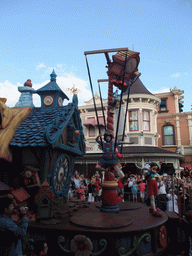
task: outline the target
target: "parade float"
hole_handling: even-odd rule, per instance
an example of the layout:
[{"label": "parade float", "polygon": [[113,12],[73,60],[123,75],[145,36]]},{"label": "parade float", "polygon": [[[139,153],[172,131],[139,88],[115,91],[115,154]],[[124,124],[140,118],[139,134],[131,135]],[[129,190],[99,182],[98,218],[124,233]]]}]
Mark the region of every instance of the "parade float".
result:
[{"label": "parade float", "polygon": [[[102,184],[102,202],[88,203],[82,200],[74,199],[68,202],[67,198],[76,157],[85,155],[85,143],[78,106],[77,93],[73,95],[72,103],[63,106],[63,101],[68,98],[56,83],[56,75],[53,70],[49,83],[36,91],[32,87],[30,79],[22,86],[17,89],[22,93],[14,108],[8,108],[5,103],[7,99],[1,98],[0,105],[1,116],[0,121],[0,161],[2,166],[0,176],[0,187],[1,195],[8,195],[13,197],[17,205],[24,205],[30,207],[27,216],[29,223],[28,232],[23,244],[24,254],[29,255],[40,255],[48,247],[48,255],[54,256],[67,255],[86,256],[93,255],[118,255],[122,256],[135,255],[153,256],[158,255],[178,254],[187,249],[188,241],[187,222],[182,220],[175,212],[162,212],[162,216],[158,218],[149,213],[149,207],[141,203],[117,202],[117,183],[115,179],[115,172],[110,163],[105,166],[105,178]],[[103,117],[106,131],[112,135],[115,153],[121,155],[123,146],[118,146],[117,140],[124,142],[126,118],[124,120],[124,127],[121,139],[118,133],[123,92],[127,91],[127,102],[125,118],[127,114],[130,88],[139,76],[138,67],[140,61],[138,52],[131,51],[126,48],[85,52],[86,61],[98,127],[99,123],[90,72],[87,58],[88,54],[105,54],[107,62],[108,88],[108,102],[107,121],[103,112]],[[33,105],[32,96],[35,92],[41,97],[41,107],[37,108]],[[117,87],[121,92],[118,101],[114,98],[113,87]],[[113,110],[115,106],[118,110],[116,129],[114,129],[114,117]],[[108,53],[117,52],[111,61]],[[12,217],[17,221],[16,216]],[[100,138],[102,144],[102,134]]]}]

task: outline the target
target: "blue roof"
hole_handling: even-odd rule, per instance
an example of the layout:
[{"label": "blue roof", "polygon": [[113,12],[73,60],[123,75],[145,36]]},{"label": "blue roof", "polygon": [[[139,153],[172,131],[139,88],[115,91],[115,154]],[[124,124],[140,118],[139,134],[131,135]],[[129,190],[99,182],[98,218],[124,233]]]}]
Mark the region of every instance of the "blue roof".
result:
[{"label": "blue roof", "polygon": [[71,103],[70,103],[66,106],[55,108],[34,108],[21,124],[19,126],[16,130],[14,135],[9,145],[22,147],[29,146],[46,146],[50,144],[47,140],[46,136],[46,132],[50,126],[52,127],[56,122],[59,123],[62,132],[67,125],[70,120],[75,108],[75,104]]},{"label": "blue roof", "polygon": [[56,75],[54,71],[54,69],[51,75],[50,75],[51,77],[50,82],[44,86],[37,90],[36,89],[36,93],[40,95],[45,93],[46,92],[59,92],[60,94],[63,98],[64,99],[70,100],[69,99],[66,94],[62,91],[56,82]]}]

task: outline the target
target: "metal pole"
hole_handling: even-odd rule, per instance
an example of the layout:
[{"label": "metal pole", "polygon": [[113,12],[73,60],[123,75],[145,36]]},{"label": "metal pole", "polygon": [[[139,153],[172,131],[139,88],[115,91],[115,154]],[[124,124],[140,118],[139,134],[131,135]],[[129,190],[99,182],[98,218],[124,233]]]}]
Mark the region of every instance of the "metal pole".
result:
[{"label": "metal pole", "polygon": [[173,213],[174,211],[174,189],[173,178],[173,174],[172,176],[172,195],[173,209]]},{"label": "metal pole", "polygon": [[184,211],[184,215],[185,213],[185,189],[183,185],[183,197],[184,205],[183,203]]},{"label": "metal pole", "polygon": [[181,215],[180,206],[180,202],[179,189],[179,181],[177,177],[177,189],[178,203],[179,217],[179,219],[181,219]]}]

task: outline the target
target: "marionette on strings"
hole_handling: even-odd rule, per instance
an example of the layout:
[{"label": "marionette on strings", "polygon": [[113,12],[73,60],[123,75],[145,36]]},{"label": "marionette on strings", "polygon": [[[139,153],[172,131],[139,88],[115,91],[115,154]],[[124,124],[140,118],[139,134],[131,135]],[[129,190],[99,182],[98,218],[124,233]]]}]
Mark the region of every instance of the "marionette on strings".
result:
[{"label": "marionette on strings", "polygon": [[156,208],[155,202],[155,198],[158,194],[158,189],[156,177],[158,177],[158,174],[160,166],[158,163],[153,162],[149,164],[146,164],[143,168],[144,175],[146,176],[148,187],[148,195],[150,198],[150,203],[151,207],[149,210],[152,215],[156,217],[161,217],[162,215],[162,214],[158,208]]},{"label": "marionette on strings", "polygon": [[[113,135],[108,131],[107,130],[104,134],[104,140],[105,142],[102,141],[101,138],[102,135],[97,136],[96,140],[99,144],[101,149],[102,147],[103,151],[103,154],[99,160],[99,162],[96,166],[96,169],[103,171],[107,170],[106,169],[106,168],[113,167],[114,171],[115,169],[115,174],[121,178],[122,178],[125,176],[122,170],[119,168],[118,163],[118,159],[121,159],[123,156],[119,153],[115,146],[115,142],[113,142]],[[120,142],[119,144],[121,144]]]}]

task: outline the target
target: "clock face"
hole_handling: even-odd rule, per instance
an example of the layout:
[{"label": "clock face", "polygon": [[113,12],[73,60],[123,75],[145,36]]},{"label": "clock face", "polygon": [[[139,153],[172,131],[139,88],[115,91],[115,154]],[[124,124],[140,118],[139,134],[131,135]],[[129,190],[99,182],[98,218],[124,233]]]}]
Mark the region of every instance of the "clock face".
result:
[{"label": "clock face", "polygon": [[52,185],[55,193],[57,194],[61,194],[64,188],[65,188],[65,184],[68,176],[69,170],[69,160],[67,156],[67,155],[62,154],[58,159],[55,164],[54,167],[52,179]]},{"label": "clock face", "polygon": [[44,104],[47,106],[51,105],[53,102],[53,97],[51,96],[46,96],[44,99]]},{"label": "clock face", "polygon": [[132,58],[128,60],[126,66],[126,71],[127,73],[131,73],[135,70],[137,66],[137,62],[136,58]]},{"label": "clock face", "polygon": [[62,106],[63,102],[62,98],[60,96],[58,99],[58,105],[61,106]]}]

